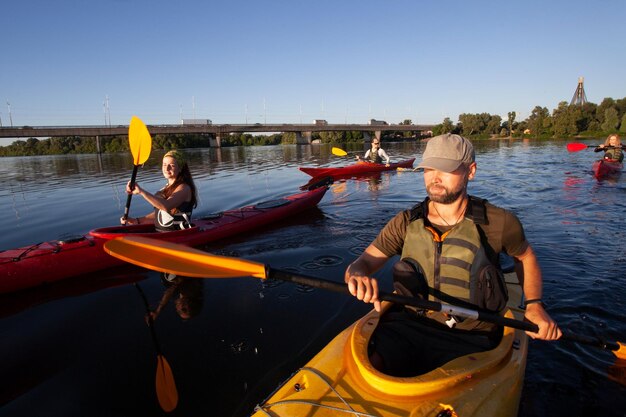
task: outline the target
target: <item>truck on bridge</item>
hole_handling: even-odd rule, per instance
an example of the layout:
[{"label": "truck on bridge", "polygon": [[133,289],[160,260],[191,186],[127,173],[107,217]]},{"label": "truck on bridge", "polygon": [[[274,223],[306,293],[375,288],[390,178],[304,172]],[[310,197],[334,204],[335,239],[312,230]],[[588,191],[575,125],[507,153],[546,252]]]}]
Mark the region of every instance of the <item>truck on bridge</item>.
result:
[{"label": "truck on bridge", "polygon": [[212,121],[209,119],[182,119],[181,122],[182,125],[212,125]]},{"label": "truck on bridge", "polygon": [[372,125],[388,125],[388,123],[387,122],[382,120],[370,119],[369,124]]}]

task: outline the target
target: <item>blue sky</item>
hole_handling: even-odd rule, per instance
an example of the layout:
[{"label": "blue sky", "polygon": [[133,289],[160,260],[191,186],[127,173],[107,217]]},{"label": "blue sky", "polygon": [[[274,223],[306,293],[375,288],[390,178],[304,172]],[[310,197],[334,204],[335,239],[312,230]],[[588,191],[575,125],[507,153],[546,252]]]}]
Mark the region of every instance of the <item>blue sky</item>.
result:
[{"label": "blue sky", "polygon": [[[253,1],[73,0],[24,0],[5,2],[0,6],[0,118],[3,126],[14,125],[102,125],[108,116],[113,124],[127,124],[134,114],[148,124],[179,123],[181,118],[210,118],[215,123],[309,123],[318,118],[337,123],[364,123],[372,117],[396,123],[408,118],[415,123],[440,123],[446,116],[457,122],[459,114],[486,112],[506,117],[508,111],[516,111],[520,121],[538,104],[552,110],[562,101],[571,100],[579,76],[584,76],[587,98],[598,105],[604,97],[626,98],[625,1],[430,1],[424,0],[346,1]],[[108,112],[105,116],[104,98],[108,97]]]}]

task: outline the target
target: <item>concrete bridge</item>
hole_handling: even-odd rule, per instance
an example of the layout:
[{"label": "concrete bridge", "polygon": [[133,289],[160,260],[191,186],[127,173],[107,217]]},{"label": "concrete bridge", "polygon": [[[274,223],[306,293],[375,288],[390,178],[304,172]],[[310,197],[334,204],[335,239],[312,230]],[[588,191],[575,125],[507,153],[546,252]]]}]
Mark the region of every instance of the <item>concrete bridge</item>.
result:
[{"label": "concrete bridge", "polygon": [[[297,144],[311,144],[312,132],[337,131],[359,131],[363,133],[366,142],[370,142],[372,133],[379,139],[383,131],[413,132],[418,135],[427,135],[435,125],[410,125],[388,124],[380,121],[375,124],[275,124],[187,124],[165,125],[147,125],[150,135],[165,134],[182,134],[189,133],[207,135],[210,147],[221,147],[221,138],[233,133],[266,133],[289,132],[296,133]],[[0,127],[0,138],[63,137],[75,136],[84,137],[95,137],[98,143],[101,136],[123,136],[128,134],[128,125],[119,125],[114,127],[110,126],[40,126]]]}]

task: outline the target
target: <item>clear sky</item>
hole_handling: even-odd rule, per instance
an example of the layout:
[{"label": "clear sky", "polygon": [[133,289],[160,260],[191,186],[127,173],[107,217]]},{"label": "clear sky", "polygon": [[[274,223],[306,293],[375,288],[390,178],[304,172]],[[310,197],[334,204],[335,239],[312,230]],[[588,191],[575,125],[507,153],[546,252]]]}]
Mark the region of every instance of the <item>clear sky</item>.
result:
[{"label": "clear sky", "polygon": [[22,126],[78,125],[127,124],[134,114],[148,124],[180,123],[180,117],[210,119],[215,123],[311,123],[313,119],[325,119],[332,123],[364,123],[373,118],[395,123],[409,118],[415,123],[439,124],[446,116],[457,122],[459,113],[492,113],[506,118],[509,111],[516,111],[520,121],[537,105],[553,110],[560,101],[571,101],[579,76],[584,76],[587,99],[598,104],[606,97],[626,98],[626,0],[579,1],[575,0],[474,1],[416,0],[215,1],[205,0],[18,0],[0,4],[0,119],[3,126]]}]

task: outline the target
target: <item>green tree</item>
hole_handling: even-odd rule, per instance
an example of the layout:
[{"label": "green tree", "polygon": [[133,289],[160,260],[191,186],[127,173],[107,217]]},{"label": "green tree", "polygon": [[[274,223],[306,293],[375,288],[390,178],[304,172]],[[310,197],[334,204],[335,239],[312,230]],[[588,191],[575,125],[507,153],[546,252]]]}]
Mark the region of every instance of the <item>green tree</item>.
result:
[{"label": "green tree", "polygon": [[613,131],[618,128],[620,120],[619,119],[617,110],[613,107],[605,109],[604,116],[604,121],[601,125],[602,130],[605,132],[609,132]]},{"label": "green tree", "polygon": [[512,136],[513,126],[516,116],[516,112],[514,111],[508,113],[507,127],[509,136]]},{"label": "green tree", "polygon": [[551,119],[549,111],[546,107],[536,106],[532,111],[530,115],[526,120],[526,124],[532,135],[538,137],[547,131],[545,130],[550,127],[551,123]]},{"label": "green tree", "polygon": [[576,122],[580,116],[581,112],[579,106],[570,106],[565,100],[559,103],[558,108],[553,111],[552,120],[552,132],[554,136],[559,137],[576,135],[578,132]]},{"label": "green tree", "polygon": [[486,132],[492,134],[498,134],[500,131],[500,129],[502,121],[501,117],[498,115],[491,115],[488,122],[487,123],[485,129]]},{"label": "green tree", "polygon": [[622,133],[626,133],[626,112],[622,117],[619,131]]},{"label": "green tree", "polygon": [[611,108],[615,108],[616,103],[614,99],[612,98],[604,98],[603,100],[597,108],[596,111],[596,117],[600,126],[601,125],[603,124],[605,120],[604,119],[606,112],[607,109]]},{"label": "green tree", "polygon": [[479,116],[475,114],[468,114],[464,113],[459,115],[459,121],[462,126],[462,133],[467,136],[479,133],[484,130],[485,125]]}]

